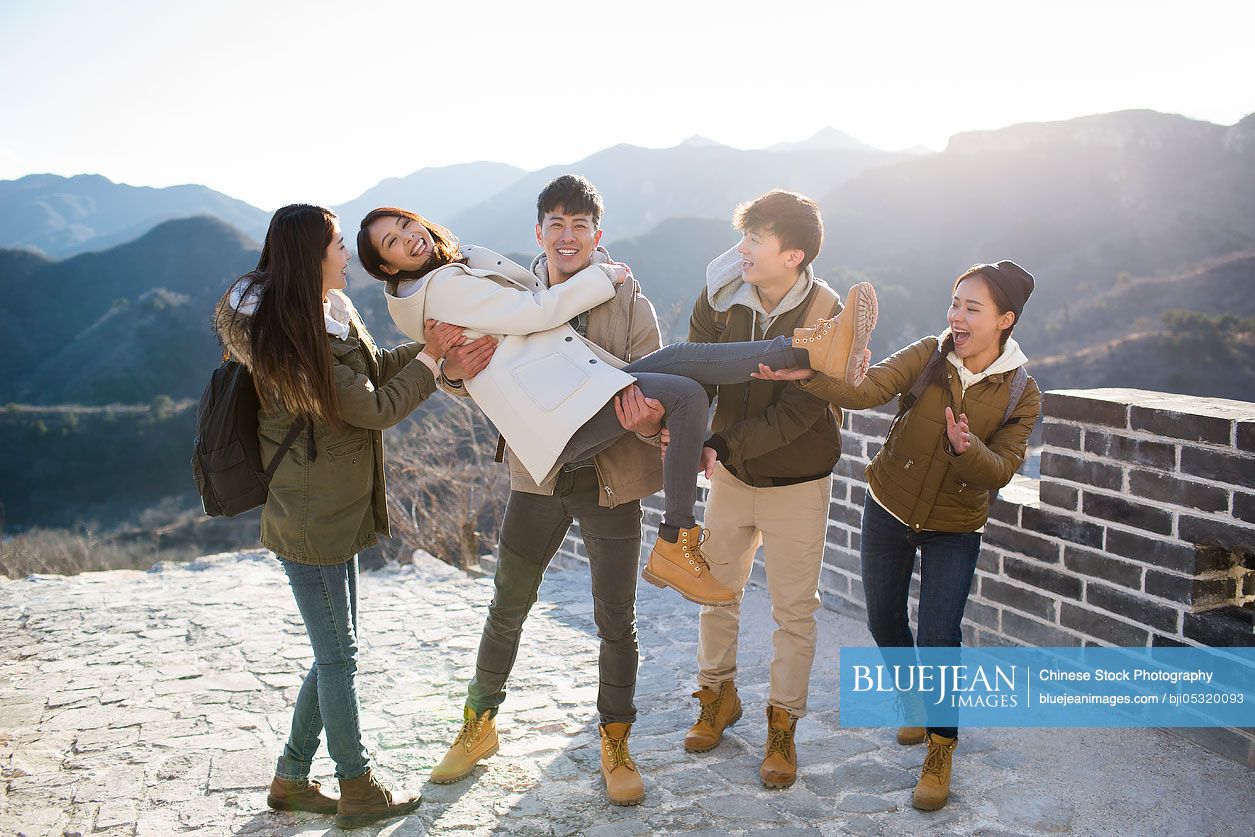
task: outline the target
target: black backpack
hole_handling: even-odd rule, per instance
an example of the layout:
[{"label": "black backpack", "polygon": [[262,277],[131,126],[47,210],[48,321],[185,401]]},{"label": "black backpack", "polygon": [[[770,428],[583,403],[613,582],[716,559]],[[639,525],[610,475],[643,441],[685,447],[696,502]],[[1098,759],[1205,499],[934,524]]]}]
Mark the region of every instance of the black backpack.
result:
[{"label": "black backpack", "polygon": [[[251,375],[241,362],[226,359],[213,373],[201,397],[197,415],[197,431],[191,465],[206,515],[231,517],[260,506],[265,502],[270,481],[281,460],[309,423],[302,417],[294,422],[268,466],[263,469],[258,434],[260,401]],[[312,432],[309,439],[309,457],[312,461],[315,455]]]}]

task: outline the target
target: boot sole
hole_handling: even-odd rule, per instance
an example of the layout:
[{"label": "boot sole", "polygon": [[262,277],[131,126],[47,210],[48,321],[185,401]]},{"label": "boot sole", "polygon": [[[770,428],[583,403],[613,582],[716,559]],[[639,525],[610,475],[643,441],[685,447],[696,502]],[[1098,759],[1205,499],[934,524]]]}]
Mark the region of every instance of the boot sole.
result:
[{"label": "boot sole", "polygon": [[935,811],[945,807],[948,802],[948,797],[938,803],[934,804],[921,803],[912,799],[912,806],[918,810],[929,811]]},{"label": "boot sole", "polygon": [[421,805],[421,798],[406,806],[386,813],[378,814],[337,815],[335,819],[335,826],[345,830],[349,830],[395,818],[409,815]]},{"label": "boot sole", "polygon": [[494,746],[483,755],[476,759],[467,770],[455,776],[438,779],[430,775],[428,780],[435,784],[451,784],[469,776],[480,762],[498,753],[499,749],[499,744]]},{"label": "boot sole", "polygon": [[796,778],[785,783],[775,782],[770,782],[760,777],[760,780],[764,787],[771,789],[786,789],[792,787],[796,782]]},{"label": "boot sole", "polygon": [[[687,743],[684,745],[687,752],[696,753],[701,753],[708,752],[718,747],[722,740],[723,731],[721,732],[718,739],[711,745],[703,747],[690,747]],[[740,720],[743,712],[739,711],[724,725],[724,731]]]},{"label": "boot sole", "polygon": [[700,605],[716,607],[729,607],[736,603],[735,601],[709,600],[690,595],[674,585],[651,572],[647,568],[642,571],[642,578],[654,586],[665,589],[670,588],[674,590],[687,600]]},{"label": "boot sole", "polygon": [[846,381],[853,386],[860,384],[864,378],[868,367],[868,361],[865,353],[878,318],[878,301],[872,283],[863,282],[851,287],[846,303],[854,305],[856,318],[855,331],[846,366]]},{"label": "boot sole", "polygon": [[639,805],[644,799],[645,795],[643,792],[640,796],[629,800],[628,799],[618,800],[612,798],[607,795],[607,799],[611,804],[622,807],[630,807]]},{"label": "boot sole", "polygon": [[267,795],[267,806],[273,810],[290,812],[293,811],[299,811],[323,814],[335,814],[338,809],[334,807],[326,808],[319,808],[297,804],[287,800],[280,800],[272,796]]}]

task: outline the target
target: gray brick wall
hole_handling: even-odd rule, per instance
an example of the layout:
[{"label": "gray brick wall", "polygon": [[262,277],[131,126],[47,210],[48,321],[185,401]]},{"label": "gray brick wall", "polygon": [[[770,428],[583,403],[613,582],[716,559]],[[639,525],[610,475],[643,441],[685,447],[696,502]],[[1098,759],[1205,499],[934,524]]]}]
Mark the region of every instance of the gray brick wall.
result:
[{"label": "gray brick wall", "polygon": [[[1124,389],[1051,391],[1044,398],[1040,479],[1017,478],[1001,493],[992,511],[963,625],[965,642],[975,645],[1255,645],[1250,610],[1255,593],[1255,404]],[[859,525],[866,492],[864,468],[879,449],[893,414],[889,408],[845,414],[842,432],[843,454],[833,483],[821,592],[826,606],[861,618],[864,614],[859,561]],[[1255,767],[1255,732],[1248,730],[1206,730],[1188,736],[1237,760]],[[653,540],[662,509],[659,496],[645,501],[646,548]],[[560,550],[559,561],[587,561],[577,530],[573,529]],[[910,600],[913,615],[917,607],[918,569]],[[699,491],[698,520],[703,518],[705,490]]]}]

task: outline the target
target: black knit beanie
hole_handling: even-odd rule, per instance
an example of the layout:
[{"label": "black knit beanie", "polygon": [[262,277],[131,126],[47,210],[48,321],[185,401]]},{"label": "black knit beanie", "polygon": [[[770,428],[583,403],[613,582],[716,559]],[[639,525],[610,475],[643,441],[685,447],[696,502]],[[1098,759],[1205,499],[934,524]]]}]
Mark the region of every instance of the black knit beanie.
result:
[{"label": "black knit beanie", "polygon": [[1020,320],[1023,309],[1034,288],[1034,277],[1022,267],[1009,260],[1002,260],[992,264],[978,265],[976,269],[992,283],[996,285],[1009,302],[1010,308],[1016,315],[1016,325]]}]

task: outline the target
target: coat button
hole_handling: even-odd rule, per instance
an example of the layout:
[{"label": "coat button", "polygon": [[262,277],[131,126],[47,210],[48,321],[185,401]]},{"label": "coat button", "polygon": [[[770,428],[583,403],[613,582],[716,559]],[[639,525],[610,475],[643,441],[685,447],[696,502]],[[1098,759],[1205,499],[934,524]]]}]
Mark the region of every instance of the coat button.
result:
[{"label": "coat button", "polygon": [[590,359],[589,362],[590,364],[594,364],[598,362],[597,361],[596,359]]},{"label": "coat button", "polygon": [[568,336],[564,338],[566,342],[572,342],[573,338],[572,336]]}]

